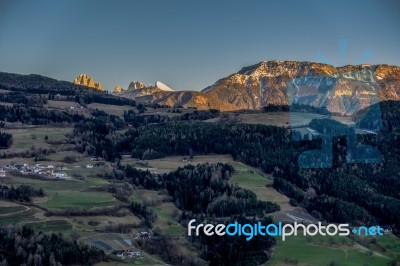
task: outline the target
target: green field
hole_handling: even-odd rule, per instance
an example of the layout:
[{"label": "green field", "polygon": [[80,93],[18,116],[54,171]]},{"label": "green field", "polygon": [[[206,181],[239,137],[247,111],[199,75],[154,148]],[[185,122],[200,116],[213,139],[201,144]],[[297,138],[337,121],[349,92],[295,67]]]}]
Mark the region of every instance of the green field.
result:
[{"label": "green field", "polygon": [[68,222],[64,220],[52,220],[48,221],[31,223],[25,223],[25,225],[35,230],[35,231],[50,232],[60,232],[64,233],[72,230],[72,225]]},{"label": "green field", "polygon": [[35,211],[36,210],[31,209],[23,212],[19,212],[0,217],[0,225],[14,225],[18,223],[22,223],[27,222],[37,221],[38,219],[34,217]]},{"label": "green field", "polygon": [[400,239],[397,237],[391,234],[387,235],[383,236],[385,237],[376,237],[375,239],[377,240],[377,244],[400,257]]},{"label": "green field", "polygon": [[164,203],[165,204],[160,204],[156,207],[152,207],[152,209],[157,215],[157,219],[155,222],[154,226],[159,228],[160,230],[163,234],[172,235],[182,235],[185,231],[185,230],[179,223],[174,220],[171,214],[171,212],[175,206],[171,206],[172,203],[168,204]]},{"label": "green field", "polygon": [[65,135],[72,132],[72,128],[68,128],[36,127],[30,127],[32,128],[12,129],[4,130],[4,132],[8,133],[13,135],[13,143],[10,149],[12,150],[15,149],[19,150],[24,149],[31,149],[32,147],[39,148],[48,148],[52,146],[50,144],[46,143],[45,138],[46,134],[48,137],[48,141],[60,141],[65,139]]},{"label": "green field", "polygon": [[249,190],[253,191],[256,195],[259,200],[275,202],[280,206],[282,210],[292,210],[293,208],[289,203],[289,198],[282,194],[276,191],[272,186],[273,181],[268,175],[259,173],[259,171],[253,168],[239,162],[229,162],[234,167],[236,171],[230,180],[232,183]]},{"label": "green field", "polygon": [[365,265],[372,266],[380,266],[389,265],[394,260],[382,254],[374,252],[371,254],[369,250],[357,244],[357,243],[346,237],[341,237],[337,236],[331,237],[316,236],[312,237],[304,237],[302,234],[297,236],[288,237],[285,241],[277,238],[277,245],[274,250],[272,257],[265,265],[269,266],[284,265],[310,265],[314,266],[329,265],[352,266],[361,266]]},{"label": "green field", "polygon": [[91,192],[69,191],[64,192],[58,192],[50,196],[49,200],[44,203],[43,206],[52,209],[61,209],[74,208],[89,209],[97,207],[109,207],[114,205],[119,202],[114,198],[113,198],[111,194],[106,192]]},{"label": "green field", "polygon": [[163,234],[172,235],[181,235],[185,230],[179,223],[174,220],[173,215],[174,212],[177,213],[179,212],[178,208],[171,202],[165,202],[165,196],[156,191],[147,190],[141,189],[136,189],[133,193],[130,199],[131,201],[140,202],[149,205],[151,210],[158,216],[154,224],[154,228],[158,228]]},{"label": "green field", "polygon": [[25,177],[20,177],[13,176],[8,178],[7,182],[11,184],[26,184],[31,186],[34,188],[43,188],[45,192],[52,193],[52,192],[69,191],[79,191],[100,186],[103,185],[108,184],[108,181],[103,179],[97,178],[87,178],[83,181],[74,179],[68,180],[43,180],[33,179]]},{"label": "green field", "polygon": [[11,177],[9,182],[16,184],[26,184],[36,188],[42,188],[46,195],[46,199],[38,198],[36,199],[37,203],[47,208],[54,209],[77,208],[88,209],[96,207],[108,207],[121,203],[113,197],[110,193],[104,192],[87,192],[86,189],[94,188],[108,184],[108,181],[98,178],[87,178],[83,181],[73,179],[69,180],[62,180],[54,181],[40,180],[23,177]]},{"label": "green field", "polygon": [[22,206],[11,206],[9,207],[0,207],[0,215],[6,215],[26,210],[26,207]]}]

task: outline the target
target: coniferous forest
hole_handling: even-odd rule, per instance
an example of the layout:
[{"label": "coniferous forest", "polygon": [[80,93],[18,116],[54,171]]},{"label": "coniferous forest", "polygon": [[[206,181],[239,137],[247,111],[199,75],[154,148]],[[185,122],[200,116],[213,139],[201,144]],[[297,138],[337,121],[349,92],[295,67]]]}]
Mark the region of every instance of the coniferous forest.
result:
[{"label": "coniferous forest", "polygon": [[[201,265],[196,261],[162,252],[167,247],[171,250],[178,250],[175,242],[160,234],[154,226],[159,217],[153,208],[146,203],[133,201],[130,196],[136,188],[164,194],[180,210],[173,219],[185,228],[191,219],[213,223],[241,221],[248,223],[262,220],[266,223],[274,222],[269,215],[282,209],[276,202],[260,200],[253,191],[241,187],[230,182],[236,170],[231,165],[223,163],[205,163],[181,167],[168,173],[157,174],[123,163],[123,157],[129,157],[141,162],[172,156],[191,158],[201,155],[228,154],[236,160],[272,176],[274,189],[287,196],[292,204],[303,208],[318,220],[356,225],[388,225],[398,235],[400,227],[400,196],[399,191],[400,129],[397,124],[400,111],[400,105],[396,102],[381,102],[380,130],[375,134],[359,134],[352,128],[328,118],[311,120],[309,126],[332,140],[332,168],[300,168],[298,161],[303,152],[320,149],[324,146],[320,136],[302,135],[289,127],[249,124],[226,120],[218,123],[208,121],[225,115],[215,110],[185,112],[171,108],[173,116],[148,113],[146,108],[164,108],[156,105],[147,106],[130,102],[102,93],[81,91],[80,87],[74,87],[75,93],[70,95],[63,84],[55,82],[58,87],[51,93],[45,94],[48,89],[39,85],[23,87],[28,93],[18,93],[19,87],[11,88],[11,95],[4,93],[1,98],[10,105],[0,106],[1,126],[21,124],[32,126],[53,126],[74,127],[65,141],[69,149],[86,157],[96,158],[112,166],[113,170],[100,175],[113,185],[96,189],[112,193],[121,203],[113,207],[88,210],[78,209],[52,210],[44,208],[46,215],[71,217],[105,215],[123,216],[126,210],[140,219],[140,225],[114,225],[101,230],[116,232],[138,226],[154,229],[159,240],[138,241],[137,245],[147,252],[157,255],[167,263],[179,265]],[[19,226],[0,229],[1,251],[0,263],[16,265],[26,261],[29,265],[90,264],[109,258],[101,251],[56,234],[48,234]],[[212,265],[260,265],[270,258],[276,239],[257,235],[250,242],[243,237],[211,237],[202,235],[187,239],[195,249],[201,259]],[[57,94],[79,104],[101,103],[126,105],[131,108],[119,116],[97,109],[91,109],[87,115],[67,111],[46,108],[47,101],[53,101]],[[1,185],[0,195],[2,199],[23,204],[34,204],[34,198],[48,196],[45,189],[39,189],[26,185]],[[380,161],[373,163],[348,163],[347,158],[349,135],[356,136],[357,143],[376,147],[381,153]],[[366,114],[362,110],[354,115],[359,127],[371,130],[376,128],[375,117]],[[0,132],[0,148],[4,149],[3,158],[17,156],[8,152],[14,141],[12,133]],[[56,148],[22,153],[28,158],[34,156],[36,161],[50,154],[57,153]],[[268,107],[262,113],[286,111],[289,107]],[[305,108],[306,112],[327,115],[327,111],[314,108]],[[64,161],[68,163],[77,162],[76,158],[66,156]],[[27,239],[35,242],[35,249],[26,244]],[[16,238],[20,239],[20,245],[9,244]],[[119,183],[130,185],[123,189],[118,187]],[[304,111],[302,106],[295,106],[297,111]],[[40,81],[35,75],[32,79]]]}]

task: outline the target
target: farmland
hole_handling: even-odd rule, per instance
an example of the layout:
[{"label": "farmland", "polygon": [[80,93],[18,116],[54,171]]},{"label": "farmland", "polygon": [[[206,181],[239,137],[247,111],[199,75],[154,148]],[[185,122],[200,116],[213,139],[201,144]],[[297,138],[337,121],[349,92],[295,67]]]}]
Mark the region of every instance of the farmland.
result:
[{"label": "farmland", "polygon": [[[351,266],[366,265],[365,262],[368,261],[367,265],[374,266],[379,266],[390,265],[393,258],[386,256],[386,254],[376,252],[362,246],[348,237],[341,237],[337,236],[331,237],[316,236],[312,237],[306,237],[300,234],[295,237],[290,237],[283,241],[279,239],[272,256],[271,260],[266,263],[265,266],[280,265],[313,265],[317,266],[322,265],[338,265]],[[383,236],[382,239],[389,237],[389,236]]]},{"label": "farmland", "polygon": [[[35,151],[39,149],[52,149],[52,153],[38,160],[32,157],[14,157],[1,159],[0,165],[27,164],[31,165],[40,164],[45,166],[52,165],[59,171],[65,172],[68,176],[66,180],[39,178],[7,171],[6,177],[1,177],[2,183],[17,186],[23,184],[36,189],[43,189],[45,197],[35,197],[30,204],[0,200],[0,225],[19,224],[28,226],[37,231],[61,233],[69,238],[92,245],[101,245],[112,247],[105,252],[110,255],[112,251],[121,248],[140,250],[137,244],[142,230],[147,230],[142,216],[132,214],[128,207],[131,202],[141,203],[149,209],[156,217],[152,224],[151,231],[158,237],[172,239],[179,253],[189,257],[199,259],[199,254],[186,237],[186,229],[179,221],[182,211],[176,207],[173,197],[162,189],[156,191],[133,185],[126,180],[113,180],[108,177],[118,172],[117,162],[108,162],[77,151],[72,144],[68,142],[72,132],[72,127],[56,127],[24,126],[23,127],[2,130],[13,135],[14,143],[6,152],[14,152]],[[290,238],[283,242],[279,238],[273,250],[271,260],[265,265],[328,265],[333,262],[339,265],[361,265],[366,261],[371,265],[387,265],[400,254],[400,246],[398,238],[393,235],[388,235],[383,238],[377,238],[373,244],[370,239],[326,238],[314,237],[310,239],[302,236]],[[147,160],[141,160],[125,154],[119,162],[122,166],[130,164],[140,170],[148,170],[154,175],[172,172],[181,167],[206,163],[229,163],[235,170],[229,181],[230,183],[254,192],[259,200],[276,202],[282,210],[267,214],[275,220],[291,222],[299,220],[316,222],[315,218],[308,214],[303,207],[289,205],[289,198],[272,187],[273,181],[272,175],[262,172],[258,169],[234,160],[231,155],[215,154],[187,156],[171,156]],[[313,114],[302,115],[285,113],[244,113],[237,114],[234,122],[241,123],[262,124],[283,126],[307,124],[311,119],[324,116]],[[99,265],[153,265],[164,264],[160,258],[142,251],[140,257],[100,263]],[[90,114],[85,108],[102,110],[108,113],[120,116],[127,110],[134,108],[129,106],[115,106],[95,103],[87,106],[81,111]],[[107,189],[115,184],[129,188],[130,192],[127,201],[123,201]],[[168,112],[168,108],[149,109],[142,115],[153,114],[176,116],[177,113]],[[98,213],[86,215],[90,212],[105,210],[122,206],[114,215]],[[132,241],[132,246],[119,246],[114,243],[122,243],[124,239]],[[51,108],[57,108],[57,101],[50,101]],[[68,108],[69,103],[65,103],[58,108]],[[219,122],[217,118],[207,122]],[[123,133],[128,129],[124,128],[118,133]],[[71,215],[72,210],[78,212]],[[234,112],[227,115],[234,116]]]}]

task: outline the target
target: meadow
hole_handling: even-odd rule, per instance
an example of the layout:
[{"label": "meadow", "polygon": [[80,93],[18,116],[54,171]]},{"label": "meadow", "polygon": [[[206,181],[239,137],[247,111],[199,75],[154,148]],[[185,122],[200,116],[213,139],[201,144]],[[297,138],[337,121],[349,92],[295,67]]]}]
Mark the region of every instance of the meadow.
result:
[{"label": "meadow", "polygon": [[390,265],[393,259],[383,254],[372,251],[360,245],[356,242],[347,237],[342,237],[338,236],[328,237],[320,236],[306,237],[302,235],[289,237],[284,241],[277,237],[277,244],[273,252],[271,259],[265,264],[266,266],[295,265],[308,265],[312,266],[329,265],[352,266],[368,265],[369,266],[379,266]]}]

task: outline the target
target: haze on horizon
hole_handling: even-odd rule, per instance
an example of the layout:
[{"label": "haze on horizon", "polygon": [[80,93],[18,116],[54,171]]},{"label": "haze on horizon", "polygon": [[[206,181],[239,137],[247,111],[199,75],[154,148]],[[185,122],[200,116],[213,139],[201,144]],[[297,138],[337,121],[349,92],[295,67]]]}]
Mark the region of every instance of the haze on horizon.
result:
[{"label": "haze on horizon", "polygon": [[[117,83],[126,89],[132,79],[151,84],[158,80],[177,90],[201,90],[244,66],[252,65],[264,60],[283,60],[320,61],[317,54],[322,54],[331,60],[334,65],[362,63],[400,65],[400,15],[400,2],[393,0],[379,1],[375,0],[359,1],[254,1],[204,1],[192,2],[180,0],[120,1],[116,4],[111,1],[79,0],[65,1],[34,1],[25,0],[11,1],[7,0],[0,3],[0,71],[27,74],[35,73],[71,82],[79,73],[88,73],[110,91]],[[348,44],[346,57],[342,59],[338,42],[344,38]],[[356,62],[365,51],[371,52],[364,62]]]}]

